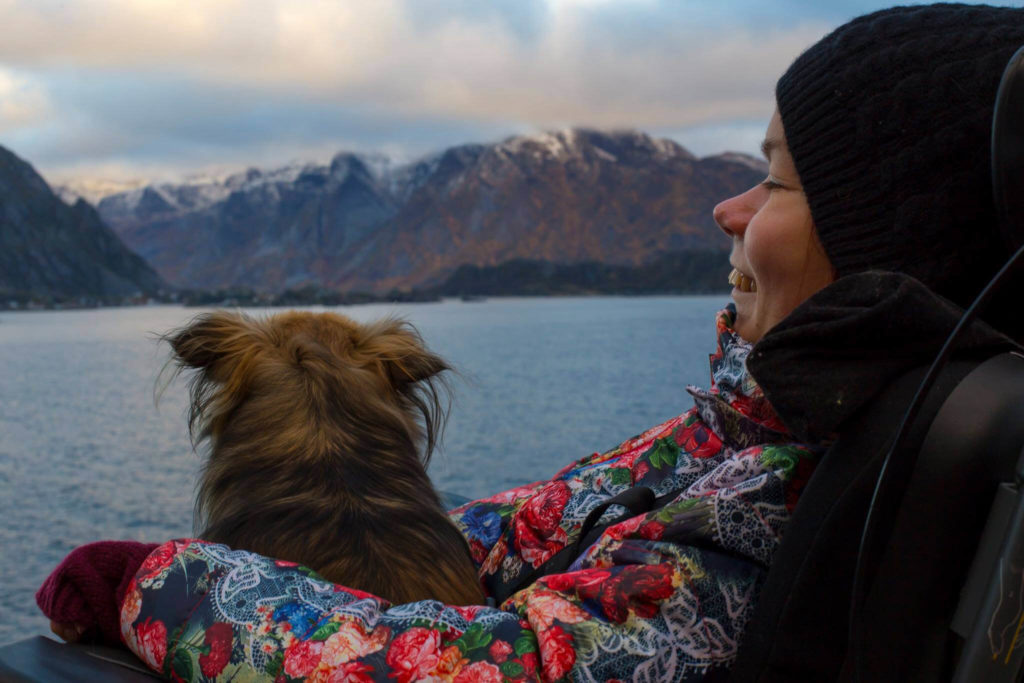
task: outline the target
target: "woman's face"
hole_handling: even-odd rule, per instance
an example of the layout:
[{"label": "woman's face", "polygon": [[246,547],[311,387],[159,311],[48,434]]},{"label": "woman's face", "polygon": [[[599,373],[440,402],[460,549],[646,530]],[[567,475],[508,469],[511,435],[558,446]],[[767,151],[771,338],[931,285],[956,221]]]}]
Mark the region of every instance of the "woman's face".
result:
[{"label": "woman's face", "polygon": [[769,124],[762,148],[769,162],[769,173],[765,181],[741,194],[719,203],[713,211],[714,220],[732,240],[731,264],[734,270],[730,276],[737,313],[735,329],[746,341],[755,342],[803,301],[834,280],[833,270],[816,235],[809,207],[792,158],[787,148],[780,114],[776,111]]}]

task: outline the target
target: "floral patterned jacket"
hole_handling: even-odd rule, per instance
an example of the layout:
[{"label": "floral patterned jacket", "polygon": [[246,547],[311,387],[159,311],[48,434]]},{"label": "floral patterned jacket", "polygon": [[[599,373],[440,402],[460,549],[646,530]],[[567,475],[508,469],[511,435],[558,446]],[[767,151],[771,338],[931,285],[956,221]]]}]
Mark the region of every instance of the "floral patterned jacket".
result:
[{"label": "floral patterned jacket", "polygon": [[[667,504],[612,525],[563,573],[543,576],[495,606],[448,606],[432,600],[394,606],[375,596],[324,581],[308,568],[197,540],[176,540],[158,547],[138,570],[121,607],[121,635],[130,648],[155,670],[179,680],[362,681],[676,680],[696,680],[733,660],[762,579],[796,500],[819,451],[793,442],[745,368],[750,347],[731,328],[736,313],[728,307],[717,318],[718,350],[711,356],[712,388],[689,388],[696,406],[613,449],[572,463],[552,478],[463,505],[449,513],[469,541],[482,583],[488,592],[528,574],[575,540],[589,511],[629,487],[647,486]],[[605,515],[611,520],[623,511],[613,505]]]}]

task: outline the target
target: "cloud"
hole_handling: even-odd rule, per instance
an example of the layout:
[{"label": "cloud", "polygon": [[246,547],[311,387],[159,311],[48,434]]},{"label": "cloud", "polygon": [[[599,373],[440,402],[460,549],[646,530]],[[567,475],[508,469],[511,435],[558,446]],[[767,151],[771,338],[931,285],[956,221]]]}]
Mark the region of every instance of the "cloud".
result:
[{"label": "cloud", "polygon": [[8,133],[16,129],[36,124],[50,116],[50,107],[47,95],[39,85],[12,70],[0,68],[0,133]]},{"label": "cloud", "polygon": [[[5,39],[0,46],[0,60],[31,68],[75,66],[99,74],[132,70],[157,80],[169,74],[209,86],[257,88],[305,101],[381,107],[412,113],[480,120],[515,120],[542,126],[578,123],[605,126],[681,125],[710,121],[712,117],[759,114],[776,76],[799,51],[823,33],[826,25],[812,24],[777,30],[738,26],[726,33],[710,35],[686,13],[662,11],[652,2],[609,3],[560,0],[551,4],[527,3],[518,11],[509,3],[498,3],[492,11],[472,10],[476,3],[416,5],[395,0],[291,2],[287,0],[208,0],[200,2],[89,0],[66,4],[9,1],[0,5],[0,24],[5,25]],[[423,17],[427,5],[438,6],[428,20]]]},{"label": "cloud", "polygon": [[136,174],[163,178],[216,167],[274,166],[294,161],[325,161],[339,151],[380,152],[407,159],[456,143],[498,139],[521,129],[506,122],[478,123],[419,115],[406,115],[383,108],[343,106],[327,102],[307,102],[297,107],[294,99],[253,88],[197,84],[171,78],[155,81],[138,74],[118,74],[95,80],[83,80],[75,70],[49,74],[46,82],[55,94],[54,105],[63,115],[45,125],[6,136],[3,143],[38,166],[43,175],[55,183],[90,173],[123,180],[127,169],[137,168]]},{"label": "cloud", "polygon": [[0,0],[0,95],[0,127],[4,142],[49,169],[95,164],[211,164],[248,158],[255,164],[274,155],[337,146],[402,149],[415,153],[462,142],[497,138],[513,132],[578,125],[678,132],[680,139],[721,140],[726,146],[733,131],[746,141],[756,121],[766,121],[772,110],[774,80],[801,51],[847,17],[877,8],[885,0],[854,0],[806,5],[798,0],[780,0],[769,5],[755,0],[445,0]]},{"label": "cloud", "polygon": [[768,116],[748,121],[741,120],[707,125],[701,125],[680,129],[653,129],[650,133],[656,136],[674,139],[697,156],[705,156],[727,151],[743,152],[761,158],[760,145],[765,136]]}]

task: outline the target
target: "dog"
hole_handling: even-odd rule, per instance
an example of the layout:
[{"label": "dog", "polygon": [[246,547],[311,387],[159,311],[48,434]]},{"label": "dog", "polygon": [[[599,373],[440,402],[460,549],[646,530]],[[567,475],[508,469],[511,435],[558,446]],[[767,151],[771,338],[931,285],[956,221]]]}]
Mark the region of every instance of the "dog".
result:
[{"label": "dog", "polygon": [[208,440],[209,452],[197,483],[196,518],[202,539],[305,565],[330,581],[373,594],[396,604],[432,598],[453,605],[484,604],[484,596],[465,540],[447,516],[425,469],[445,423],[450,394],[442,373],[452,370],[443,359],[427,350],[411,324],[392,318],[364,325],[334,313],[285,312],[263,319],[222,311],[201,315],[187,326],[163,336],[171,345],[176,372],[196,370],[190,382],[189,430],[195,445]]}]

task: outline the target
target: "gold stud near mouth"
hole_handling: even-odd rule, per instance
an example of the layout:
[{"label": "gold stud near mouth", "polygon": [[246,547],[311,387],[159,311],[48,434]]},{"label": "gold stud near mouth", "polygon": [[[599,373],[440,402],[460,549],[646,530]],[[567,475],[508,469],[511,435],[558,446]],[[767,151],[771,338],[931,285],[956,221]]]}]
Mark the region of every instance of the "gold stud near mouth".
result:
[{"label": "gold stud near mouth", "polygon": [[738,270],[734,268],[730,273],[727,281],[736,288],[743,292],[757,292],[757,286],[754,279],[742,273]]}]

